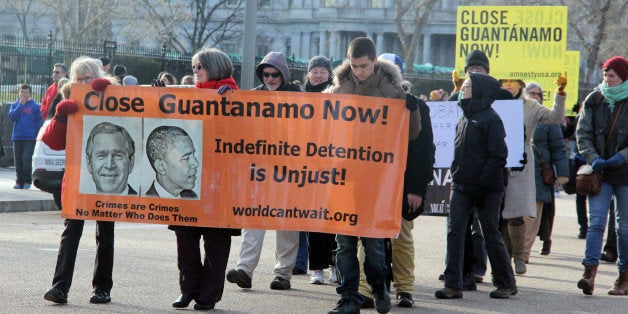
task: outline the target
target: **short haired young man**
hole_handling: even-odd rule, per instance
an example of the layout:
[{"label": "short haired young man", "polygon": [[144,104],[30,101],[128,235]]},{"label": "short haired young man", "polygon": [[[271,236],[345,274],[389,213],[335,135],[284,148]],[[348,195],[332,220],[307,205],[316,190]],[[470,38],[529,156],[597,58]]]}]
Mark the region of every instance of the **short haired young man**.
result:
[{"label": "short haired young man", "polygon": [[[390,62],[378,62],[375,45],[371,39],[364,37],[360,37],[353,40],[349,45],[347,53],[347,58],[334,72],[334,86],[330,89],[330,93],[351,94],[402,99],[406,99],[405,92],[401,84],[403,80],[399,68]],[[358,313],[361,305],[364,301],[364,297],[358,293],[360,267],[357,255],[358,236],[337,235],[338,250],[336,256],[338,269],[341,275],[340,285],[336,289],[338,294],[342,296],[337,305],[330,313]],[[390,311],[391,303],[385,281],[385,272],[384,239],[360,237],[365,251],[364,271],[368,282],[372,289],[377,313],[386,313]],[[415,139],[420,131],[420,118],[419,111],[415,109],[411,115],[410,140]]]}]

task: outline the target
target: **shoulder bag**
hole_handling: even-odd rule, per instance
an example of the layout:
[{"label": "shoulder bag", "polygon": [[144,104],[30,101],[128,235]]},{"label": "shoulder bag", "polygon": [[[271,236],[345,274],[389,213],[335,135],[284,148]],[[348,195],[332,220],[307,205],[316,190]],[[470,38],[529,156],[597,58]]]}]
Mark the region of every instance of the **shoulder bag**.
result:
[{"label": "shoulder bag", "polygon": [[541,172],[542,182],[547,185],[552,185],[556,182],[556,177],[552,166],[550,163],[546,163],[534,145],[532,147],[534,152],[540,163],[540,168]]},{"label": "shoulder bag", "polygon": [[[578,171],[576,177],[576,190],[578,194],[591,195],[596,195],[599,193],[601,186],[603,174],[601,171],[594,171],[590,165],[583,165]],[[607,146],[612,135],[617,121],[620,113],[624,106],[620,106],[618,111],[614,118],[610,129],[609,134],[606,140],[605,147]]]}]

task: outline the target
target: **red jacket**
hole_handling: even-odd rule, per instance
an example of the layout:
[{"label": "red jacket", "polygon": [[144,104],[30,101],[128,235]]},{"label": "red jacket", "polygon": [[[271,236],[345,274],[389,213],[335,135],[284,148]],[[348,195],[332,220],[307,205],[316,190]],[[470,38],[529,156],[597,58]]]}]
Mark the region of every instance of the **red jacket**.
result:
[{"label": "red jacket", "polygon": [[41,105],[41,108],[42,120],[45,121],[48,114],[48,111],[50,106],[53,102],[57,94],[58,85],[56,81],[47,88],[47,89]]}]

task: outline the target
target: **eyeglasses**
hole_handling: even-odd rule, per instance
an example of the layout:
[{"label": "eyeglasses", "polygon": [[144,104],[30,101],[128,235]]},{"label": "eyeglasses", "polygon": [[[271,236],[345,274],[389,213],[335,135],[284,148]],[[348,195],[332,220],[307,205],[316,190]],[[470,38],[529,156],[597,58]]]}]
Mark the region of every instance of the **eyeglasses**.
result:
[{"label": "eyeglasses", "polygon": [[95,78],[93,77],[83,77],[81,78],[77,78],[75,79],[77,83],[89,83]]},{"label": "eyeglasses", "polygon": [[195,65],[193,65],[192,68],[192,70],[196,69],[198,71],[202,70],[204,67],[203,65],[199,64]]},{"label": "eyeglasses", "polygon": [[535,92],[530,91],[530,92],[527,93],[530,94],[531,96],[535,96],[540,97],[544,94]]},{"label": "eyeglasses", "polygon": [[277,72],[273,73],[265,72],[263,72],[263,77],[267,78],[272,77],[272,78],[276,78],[281,76],[281,73]]},{"label": "eyeglasses", "polygon": [[51,73],[55,74],[59,74],[62,72],[58,71],[54,71]]},{"label": "eyeglasses", "polygon": [[482,66],[469,66],[465,69],[467,69],[467,73],[468,72],[474,73],[484,69]]}]

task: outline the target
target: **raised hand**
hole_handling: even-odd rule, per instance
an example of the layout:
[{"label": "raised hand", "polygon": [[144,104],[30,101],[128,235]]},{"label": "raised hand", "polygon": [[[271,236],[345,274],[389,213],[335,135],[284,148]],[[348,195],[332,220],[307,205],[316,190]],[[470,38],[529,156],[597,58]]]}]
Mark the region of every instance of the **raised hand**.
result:
[{"label": "raised hand", "polygon": [[564,74],[560,76],[555,80],[555,84],[557,85],[557,93],[560,95],[564,96],[566,95],[565,90],[565,88],[567,84],[567,71],[564,71]]}]

